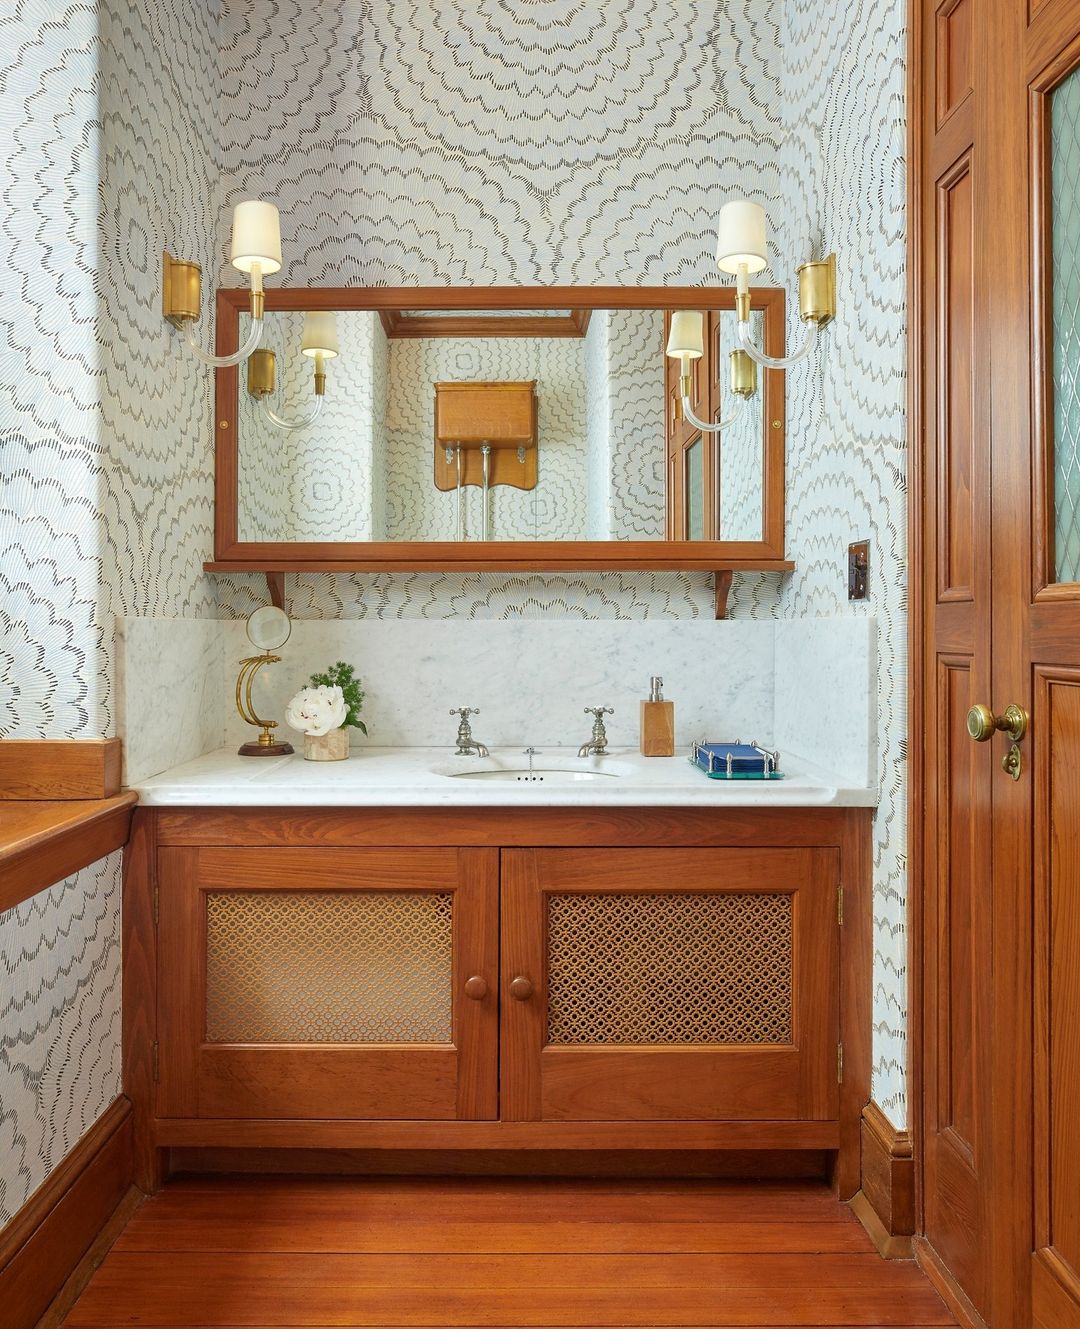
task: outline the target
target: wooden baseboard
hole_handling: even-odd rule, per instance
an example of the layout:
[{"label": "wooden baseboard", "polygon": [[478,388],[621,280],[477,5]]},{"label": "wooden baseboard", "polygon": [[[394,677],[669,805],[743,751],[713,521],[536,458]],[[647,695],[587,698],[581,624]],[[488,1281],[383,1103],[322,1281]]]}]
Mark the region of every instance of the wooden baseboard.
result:
[{"label": "wooden baseboard", "polygon": [[132,1178],[132,1108],[128,1099],[121,1097],[111,1106],[0,1233],[0,1301],[5,1329],[33,1329],[97,1240],[130,1189]]},{"label": "wooden baseboard", "polygon": [[986,1323],[944,1264],[934,1249],[923,1236],[916,1236],[912,1243],[915,1259],[945,1303],[947,1308],[962,1329],[987,1329]]},{"label": "wooden baseboard", "polygon": [[861,1125],[861,1189],[851,1202],[852,1210],[864,1225],[879,1251],[886,1259],[912,1259],[912,1236],[915,1225],[915,1178],[911,1139],[909,1132],[894,1127],[877,1105],[871,1101],[863,1110]]}]

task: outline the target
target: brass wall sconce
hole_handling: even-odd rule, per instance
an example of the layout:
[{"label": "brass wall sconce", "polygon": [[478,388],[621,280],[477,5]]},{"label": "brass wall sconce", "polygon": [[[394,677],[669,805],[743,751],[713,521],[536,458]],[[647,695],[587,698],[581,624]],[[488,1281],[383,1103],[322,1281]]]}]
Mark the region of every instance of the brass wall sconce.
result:
[{"label": "brass wall sconce", "polygon": [[736,308],[738,337],[742,347],[754,361],[765,368],[786,369],[798,363],[808,355],[816,343],[818,331],[834,318],[836,311],[836,257],[833,253],[823,260],[804,263],[798,268],[800,316],[807,328],[807,338],[799,349],[785,357],[768,357],[753,344],[749,320],[750,307],[749,274],[762,271],[768,265],[765,211],[760,205],[746,199],[726,203],[719,214],[716,260],[720,270],[736,276],[737,286]]},{"label": "brass wall sconce", "polygon": [[733,413],[715,424],[698,419],[692,408],[691,395],[691,361],[702,358],[704,351],[704,314],[700,311],[679,311],[672,315],[666,356],[681,360],[680,393],[684,418],[696,428],[704,432],[715,433],[729,427],[739,418],[746,403],[757,391],[757,365],[744,349],[734,349],[729,356],[730,390],[736,401]]},{"label": "brass wall sconce", "polygon": [[291,622],[284,610],[272,605],[265,605],[255,611],[248,617],[247,632],[249,639],[262,653],[242,660],[236,684],[236,707],[244,722],[260,728],[261,732],[256,740],[243,743],[238,750],[238,756],[279,756],[293,754],[294,748],[287,742],[275,741],[272,731],[277,727],[277,721],[261,719],[257,714],[252,697],[252,688],[256,675],[263,666],[279,662],[281,657],[273,653],[288,640],[291,633]]},{"label": "brass wall sconce", "polygon": [[282,263],[278,210],[272,204],[259,200],[244,200],[234,208],[231,250],[231,265],[249,275],[251,286],[250,306],[251,326],[248,337],[234,354],[219,357],[205,353],[195,340],[193,325],[200,315],[202,270],[198,263],[174,259],[168,251],[163,252],[162,303],[163,316],[183,331],[186,344],[196,358],[210,367],[226,367],[240,363],[258,347],[262,336],[265,299],[262,278],[280,270]]},{"label": "brass wall sconce", "polygon": [[272,409],[268,401],[276,389],[276,353],[270,349],[260,348],[252,352],[247,364],[247,387],[249,394],[258,400],[261,411],[271,423],[283,430],[299,430],[313,423],[323,408],[326,386],[326,361],[339,355],[335,314],[331,310],[305,313],[301,353],[314,360],[313,386],[314,396],[311,407],[307,414],[295,420],[287,420]]}]

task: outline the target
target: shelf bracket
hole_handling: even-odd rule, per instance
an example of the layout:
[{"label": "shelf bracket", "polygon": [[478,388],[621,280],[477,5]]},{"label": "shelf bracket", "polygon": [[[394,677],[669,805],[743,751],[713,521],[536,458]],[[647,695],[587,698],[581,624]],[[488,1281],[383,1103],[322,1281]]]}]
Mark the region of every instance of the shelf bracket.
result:
[{"label": "shelf bracket", "polygon": [[280,609],[285,609],[285,573],[281,571],[267,571],[265,575],[269,597],[271,604]]},{"label": "shelf bracket", "polygon": [[727,618],[727,603],[734,573],[730,570],[719,570],[714,573],[714,609],[715,619],[719,620]]}]

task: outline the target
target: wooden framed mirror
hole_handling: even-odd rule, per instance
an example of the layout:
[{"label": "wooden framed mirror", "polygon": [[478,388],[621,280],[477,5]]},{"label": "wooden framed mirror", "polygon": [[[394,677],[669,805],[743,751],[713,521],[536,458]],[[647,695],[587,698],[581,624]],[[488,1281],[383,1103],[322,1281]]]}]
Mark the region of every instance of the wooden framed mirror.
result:
[{"label": "wooden framed mirror", "polygon": [[[215,558],[206,568],[219,571],[375,571],[784,570],[784,372],[761,371],[753,397],[736,399],[728,390],[728,364],[735,340],[734,290],[726,288],[439,288],[269,288],[262,358],[217,372]],[[734,417],[720,434],[701,433],[682,417],[677,362],[664,355],[670,312],[702,311],[705,354],[694,365],[692,410],[706,420]],[[755,337],[773,357],[784,353],[784,291],[775,288],[752,289]],[[234,352],[246,326],[247,292],[222,288],[217,295],[218,353]],[[339,355],[319,365],[303,349],[305,316],[333,311]],[[302,424],[314,410],[313,368],[325,369],[325,395],[315,421]]]}]

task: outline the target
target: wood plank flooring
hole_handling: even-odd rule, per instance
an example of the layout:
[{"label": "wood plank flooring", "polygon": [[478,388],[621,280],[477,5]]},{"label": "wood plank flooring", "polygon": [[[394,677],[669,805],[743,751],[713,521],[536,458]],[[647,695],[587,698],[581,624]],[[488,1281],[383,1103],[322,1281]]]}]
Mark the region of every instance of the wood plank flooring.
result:
[{"label": "wood plank flooring", "polygon": [[116,1329],[124,1324],[169,1329],[329,1329],[333,1326],[517,1329],[629,1329],[677,1325],[685,1329],[784,1329],[791,1326],[907,1327],[955,1323],[914,1264],[882,1261],[854,1217],[819,1183],[692,1181],[677,1182],[473,1179],[237,1178],[181,1179],[147,1202],[134,1217],[63,1324],[66,1329]]}]

